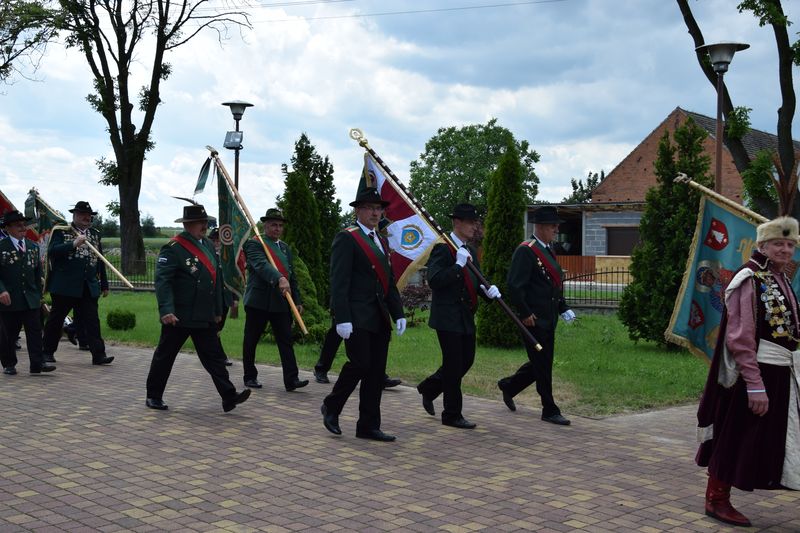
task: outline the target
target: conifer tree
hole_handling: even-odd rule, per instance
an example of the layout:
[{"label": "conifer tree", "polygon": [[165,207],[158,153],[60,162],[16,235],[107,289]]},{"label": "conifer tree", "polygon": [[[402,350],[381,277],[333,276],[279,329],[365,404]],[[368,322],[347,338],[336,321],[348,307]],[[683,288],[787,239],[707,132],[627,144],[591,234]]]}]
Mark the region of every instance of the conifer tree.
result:
[{"label": "conifer tree", "polygon": [[319,227],[315,222],[319,218],[316,201],[308,185],[308,176],[302,171],[292,171],[287,174],[285,181],[285,189],[281,204],[284,216],[287,220],[284,238],[292,247],[294,252],[305,262],[317,293],[319,284],[324,283],[327,287],[327,272],[323,267],[320,250],[320,234]]},{"label": "conifer tree", "polygon": [[711,159],[704,153],[702,143],[708,134],[691,119],[674,131],[674,146],[667,131],[660,141],[654,166],[658,184],[646,194],[646,207],[640,222],[640,243],[632,253],[630,271],[633,280],[623,291],[618,314],[633,340],[644,339],[667,345],[664,335],[668,325],[686,266],[698,214],[700,194],[685,184],[675,183],[674,178],[681,172],[703,185],[712,186],[713,180],[708,174]]},{"label": "conifer tree", "polygon": [[[523,186],[524,173],[515,143],[509,142],[496,170],[490,176],[487,201],[488,213],[486,217],[481,270],[488,281],[498,286],[502,294],[506,295],[506,279],[513,253],[516,248],[524,238],[524,218],[526,211],[525,194]],[[514,324],[498,305],[482,299],[477,314],[477,340],[482,345],[505,347],[518,346],[521,341],[519,332]]]},{"label": "conifer tree", "polygon": [[[306,218],[306,223],[314,223],[319,227],[320,237],[320,252],[323,269],[327,273],[329,265],[329,254],[334,236],[341,227],[341,208],[340,201],[335,198],[336,189],[333,182],[334,168],[328,157],[320,156],[306,134],[303,132],[295,144],[295,150],[290,160],[291,164],[291,171],[304,173],[308,178],[308,183],[317,205],[318,216],[314,219]],[[328,294],[328,282],[327,277],[323,280],[316,280],[319,303],[327,306]],[[290,171],[288,165],[283,164],[282,169],[285,177]],[[282,207],[283,199],[278,198],[278,205]]]}]

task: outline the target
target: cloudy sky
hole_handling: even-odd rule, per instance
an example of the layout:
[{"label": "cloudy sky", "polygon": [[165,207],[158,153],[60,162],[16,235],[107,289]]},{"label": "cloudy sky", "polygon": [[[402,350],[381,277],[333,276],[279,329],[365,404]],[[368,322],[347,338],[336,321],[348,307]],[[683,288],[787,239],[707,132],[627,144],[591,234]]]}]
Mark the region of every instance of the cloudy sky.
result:
[{"label": "cloudy sky", "polygon": [[[252,213],[263,213],[283,190],[280,164],[289,162],[295,142],[304,131],[321,154],[331,157],[338,194],[345,205],[354,195],[364,152],[348,135],[349,128],[362,128],[371,145],[406,183],[409,166],[440,127],[485,123],[494,116],[519,139],[526,139],[539,154],[540,199],[557,201],[570,193],[570,178],[584,178],[589,171],[611,170],[677,106],[715,117],[717,96],[696,63],[692,43],[676,3],[669,0],[267,0],[253,2],[250,11],[253,28],[220,44],[213,33],[202,34],[168,56],[174,74],[162,87],[162,101],[154,128],[155,147],[146,160],[140,204],[142,213],[153,215],[157,225],[172,225],[183,205],[170,196],[190,196],[209,143],[219,148],[229,172],[233,174],[233,152],[221,149],[225,131],[233,129],[231,114],[220,102],[238,99],[254,103],[241,120],[245,148],[241,153],[240,190]],[[102,118],[84,101],[91,88],[85,61],[77,52],[51,45],[34,82],[22,79],[0,89],[0,188],[19,208],[32,185],[55,207],[64,211],[79,200],[88,200],[105,215],[105,203],[117,198],[115,189],[98,184],[99,174],[93,162],[100,157],[113,158]],[[735,41],[751,43],[751,48],[736,55],[726,80],[735,105],[751,106],[753,127],[774,133],[779,98],[775,44],[771,28],[760,28],[751,14],[738,14],[735,0],[706,0],[690,2],[707,42]],[[142,48],[135,73],[144,80],[149,53]],[[198,199],[213,211],[217,210],[212,187]],[[783,2],[791,20],[800,22],[798,4]]]}]

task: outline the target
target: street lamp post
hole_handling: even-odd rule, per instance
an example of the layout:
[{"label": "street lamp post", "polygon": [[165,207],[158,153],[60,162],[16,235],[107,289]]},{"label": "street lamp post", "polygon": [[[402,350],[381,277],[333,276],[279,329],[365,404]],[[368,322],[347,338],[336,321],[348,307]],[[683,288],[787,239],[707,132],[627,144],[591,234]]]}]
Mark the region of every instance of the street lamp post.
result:
[{"label": "street lamp post", "polygon": [[722,117],[724,82],[723,81],[724,73],[727,71],[735,52],[747,49],[751,45],[743,43],[722,42],[719,43],[703,45],[696,48],[696,51],[704,51],[708,52],[712,66],[717,75],[717,86],[716,84],[717,98],[715,168],[715,181],[714,190],[718,193],[722,194],[722,160],[723,126]]},{"label": "street lamp post", "polygon": [[229,107],[235,121],[235,131],[230,131],[226,133],[224,148],[235,150],[234,185],[238,191],[239,186],[239,153],[242,147],[243,133],[239,128],[239,122],[243,115],[247,107],[253,106],[253,104],[238,100],[221,103]]}]

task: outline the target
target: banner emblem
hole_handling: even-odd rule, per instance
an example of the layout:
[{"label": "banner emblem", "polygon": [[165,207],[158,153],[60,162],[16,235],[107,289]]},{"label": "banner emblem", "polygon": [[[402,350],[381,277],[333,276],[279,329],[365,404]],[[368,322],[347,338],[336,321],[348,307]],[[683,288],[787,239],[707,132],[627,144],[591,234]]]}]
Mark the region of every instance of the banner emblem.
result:
[{"label": "banner emblem", "polygon": [[714,250],[719,251],[725,248],[729,242],[728,230],[725,224],[721,221],[715,218],[712,218],[709,229],[704,240],[705,244]]},{"label": "banner emblem", "polygon": [[401,241],[401,245],[404,250],[413,250],[421,245],[423,241],[423,230],[416,225],[410,224],[402,227]]},{"label": "banner emblem", "polygon": [[234,243],[234,235],[232,226],[229,224],[224,224],[219,227],[219,236],[221,244],[229,246]]}]

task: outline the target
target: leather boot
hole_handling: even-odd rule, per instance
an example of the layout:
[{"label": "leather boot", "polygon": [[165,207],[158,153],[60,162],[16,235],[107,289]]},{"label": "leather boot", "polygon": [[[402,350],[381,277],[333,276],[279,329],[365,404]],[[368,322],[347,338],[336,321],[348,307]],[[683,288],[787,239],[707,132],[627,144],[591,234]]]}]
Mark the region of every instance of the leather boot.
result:
[{"label": "leather boot", "polygon": [[709,475],[705,499],[705,514],[720,521],[737,526],[750,527],[751,523],[747,518],[733,507],[730,502],[730,495],[731,485],[723,482]]}]

